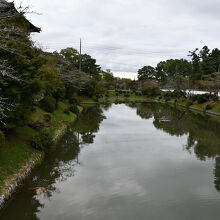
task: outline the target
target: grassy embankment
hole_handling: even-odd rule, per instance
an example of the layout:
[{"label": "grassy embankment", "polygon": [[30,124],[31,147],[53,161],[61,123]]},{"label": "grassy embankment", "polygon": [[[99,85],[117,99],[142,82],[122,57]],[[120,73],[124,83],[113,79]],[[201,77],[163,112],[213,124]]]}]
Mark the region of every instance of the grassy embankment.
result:
[{"label": "grassy embankment", "polygon": [[172,98],[166,99],[168,98],[161,96],[159,96],[155,98],[155,100],[169,103],[173,104],[177,103],[176,104],[183,106],[187,108],[193,108],[206,112],[208,112],[220,114],[220,102],[214,101],[207,101],[203,103],[199,104],[198,101],[193,101],[188,98],[180,97],[182,98]]},{"label": "grassy embankment", "polygon": [[[24,126],[22,127],[18,127],[10,131],[6,136],[6,141],[5,146],[0,149],[0,195],[4,188],[6,181],[10,179],[26,164],[29,159],[35,155],[39,154],[41,152],[31,147],[31,141],[39,132],[35,129],[28,126]],[[64,113],[64,110],[68,108],[69,104],[66,102],[59,102],[58,107],[53,113],[49,113],[37,107],[30,117],[29,123],[35,123],[37,122],[42,123],[48,127],[54,138],[60,130],[64,128],[69,124],[75,119],[76,119],[76,115],[71,112],[68,114]],[[48,123],[45,120],[45,115],[50,115],[51,119]],[[83,108],[78,107],[80,111]]]},{"label": "grassy embankment", "polygon": [[81,101],[83,103],[88,103],[101,102],[99,103],[106,102],[112,102],[110,103],[119,102],[134,102],[147,101],[148,99],[148,97],[137,93],[132,91],[128,92],[129,91],[120,93],[113,91],[108,91],[102,96],[104,97],[95,98],[91,98],[83,97]]},{"label": "grassy embankment", "polygon": [[102,97],[97,100],[90,98],[84,98],[83,97],[82,102],[88,103],[101,102],[113,102],[111,103],[118,102],[132,102],[153,101],[159,101],[168,103],[175,104],[175,103],[181,106],[189,108],[194,108],[200,110],[204,112],[208,112],[220,114],[220,102],[210,101],[205,102],[201,104],[198,103],[198,101],[193,101],[187,98],[182,97],[180,98],[176,98],[168,97],[170,98],[165,97],[162,95],[154,97],[150,96],[145,96],[132,91],[119,93],[114,91],[109,91]]}]

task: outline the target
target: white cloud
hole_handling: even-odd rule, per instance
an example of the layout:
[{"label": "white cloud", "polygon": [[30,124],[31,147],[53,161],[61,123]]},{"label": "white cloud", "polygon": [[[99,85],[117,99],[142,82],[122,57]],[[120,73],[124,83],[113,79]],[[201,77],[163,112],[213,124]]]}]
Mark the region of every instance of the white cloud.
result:
[{"label": "white cloud", "polygon": [[[220,47],[219,40],[218,31],[220,27],[219,18],[220,2],[217,0],[156,0],[152,1],[146,0],[65,0],[53,0],[52,2],[48,0],[23,0],[24,5],[30,5],[32,10],[44,14],[41,16],[30,14],[26,14],[36,26],[42,27],[42,33],[33,36],[34,40],[42,44],[46,48],[50,50],[58,50],[62,48],[71,46],[77,48],[79,47],[79,38],[83,39],[83,51],[92,55],[103,68],[110,68],[116,72],[131,72],[136,73],[138,69],[145,65],[156,65],[160,60],[164,60],[170,58],[187,58],[187,52],[197,47],[201,47],[207,44],[211,48]],[[15,0],[17,4],[21,0]]]}]

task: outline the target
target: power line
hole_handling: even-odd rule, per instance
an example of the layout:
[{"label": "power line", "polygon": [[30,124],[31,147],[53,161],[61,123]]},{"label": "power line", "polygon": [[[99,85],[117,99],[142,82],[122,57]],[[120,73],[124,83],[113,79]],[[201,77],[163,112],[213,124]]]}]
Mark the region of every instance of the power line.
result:
[{"label": "power line", "polygon": [[[155,51],[151,49],[147,49],[147,47],[145,50],[141,49],[133,48],[115,47],[111,46],[96,44],[92,45],[88,45],[91,43],[85,42],[84,45],[85,48],[98,50],[102,50],[102,52],[107,52],[112,51],[113,53],[117,52],[127,53],[124,55],[134,55],[135,52],[135,54],[152,55],[156,55],[177,57],[186,56],[184,57],[188,56],[184,53],[182,52],[169,51],[171,49],[167,49],[168,51],[165,51],[165,49],[160,49],[160,51]],[[66,46],[69,44],[71,44],[71,46],[75,46],[79,43],[71,42],[65,43],[59,42],[61,43],[49,43],[48,45],[53,47],[62,46]],[[176,54],[173,54],[174,53]]]},{"label": "power line", "polygon": [[[148,49],[146,48],[142,49],[136,48],[128,48],[121,46],[112,46],[101,44],[88,42],[84,42],[84,50],[87,50],[87,53],[97,54],[101,55],[105,54],[117,56],[133,56],[138,55],[163,57],[165,56],[175,58],[182,58],[187,55],[185,54],[171,50],[171,48],[165,49],[161,49],[158,51],[152,50],[152,48]],[[135,68],[139,69],[139,68],[144,65],[134,65],[129,63],[125,63],[110,61],[109,60],[107,65],[106,62],[106,58],[105,60],[101,59],[98,58],[97,60],[102,63],[101,66],[110,66],[116,64],[114,65],[126,66],[133,69]],[[73,47],[77,48],[78,46],[78,42],[71,41],[73,42],[66,42],[68,43],[60,42],[52,42],[48,44],[48,46],[53,48],[53,47],[57,48],[57,46],[62,47],[60,46],[69,47]],[[80,64],[79,68],[81,71],[81,62],[82,42],[80,38]]]}]

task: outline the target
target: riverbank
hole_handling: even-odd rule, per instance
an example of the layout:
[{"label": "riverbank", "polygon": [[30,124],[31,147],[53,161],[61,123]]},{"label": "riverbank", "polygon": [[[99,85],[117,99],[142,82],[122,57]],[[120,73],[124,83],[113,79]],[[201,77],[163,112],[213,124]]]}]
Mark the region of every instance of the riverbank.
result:
[{"label": "riverbank", "polygon": [[196,101],[193,102],[185,98],[170,99],[168,100],[165,98],[157,97],[154,99],[158,102],[161,102],[170,104],[177,105],[181,107],[189,109],[193,111],[196,111],[202,113],[208,114],[208,115],[220,117],[220,102],[210,101],[205,102],[200,104]]},{"label": "riverbank", "polygon": [[[171,104],[194,111],[207,114],[211,116],[220,117],[220,102],[217,102],[211,101],[200,104],[196,103],[198,102],[193,102],[189,104],[189,100],[187,99],[182,98],[176,99],[172,99],[166,100],[166,98],[159,99],[159,97],[154,98],[141,95],[134,95],[134,94],[128,97],[126,97],[122,94],[118,96],[115,96],[115,92],[111,92],[109,96],[108,97],[100,98],[97,102],[92,99],[90,99],[82,100],[81,104],[89,105],[93,104],[106,103],[129,103],[150,102],[157,102]],[[208,108],[207,107],[212,109],[206,109]]]},{"label": "riverbank", "polygon": [[[6,134],[6,142],[4,147],[0,149],[0,209],[3,207],[7,200],[11,198],[12,194],[16,192],[18,188],[22,185],[24,181],[34,168],[42,162],[44,158],[44,152],[39,151],[31,147],[31,142],[34,137],[39,134],[39,130],[33,127],[37,125],[45,126],[51,132],[53,139],[54,144],[65,134],[67,127],[77,119],[77,115],[71,112],[64,111],[69,108],[69,103],[65,102],[59,102],[56,110],[52,113],[46,112],[38,107],[36,107],[32,114],[28,123],[29,126],[25,126],[16,128],[10,130],[10,133]],[[82,111],[83,107],[78,107],[80,112]]]}]

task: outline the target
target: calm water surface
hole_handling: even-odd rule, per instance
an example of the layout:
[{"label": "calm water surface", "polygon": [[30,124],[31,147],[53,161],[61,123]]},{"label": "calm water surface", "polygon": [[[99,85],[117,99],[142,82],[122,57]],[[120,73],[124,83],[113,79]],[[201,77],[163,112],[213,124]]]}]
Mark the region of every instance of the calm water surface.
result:
[{"label": "calm water surface", "polygon": [[[144,104],[130,105],[120,104],[122,105],[97,106],[88,108],[79,120],[56,147],[52,149],[42,166],[36,169],[21,191],[1,214],[0,220],[8,220],[148,220],[220,220],[220,125],[207,116],[206,117],[189,112],[172,108],[167,106],[154,104]],[[29,188],[38,186],[45,187],[45,190],[34,191]]]}]

